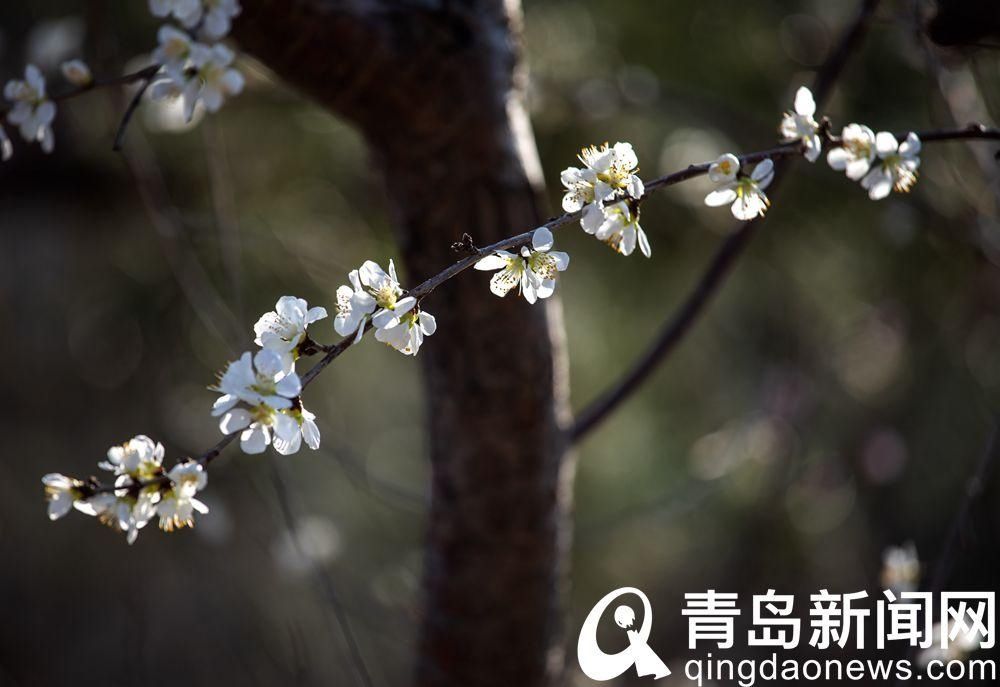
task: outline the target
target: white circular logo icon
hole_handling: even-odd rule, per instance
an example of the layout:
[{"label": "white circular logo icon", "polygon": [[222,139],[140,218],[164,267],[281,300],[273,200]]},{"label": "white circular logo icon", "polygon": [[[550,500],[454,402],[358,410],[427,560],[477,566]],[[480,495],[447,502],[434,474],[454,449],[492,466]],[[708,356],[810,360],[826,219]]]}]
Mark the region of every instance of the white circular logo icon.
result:
[{"label": "white circular logo icon", "polygon": [[[580,631],[577,649],[578,660],[582,670],[591,679],[597,681],[607,681],[618,677],[634,665],[638,676],[659,679],[668,675],[670,671],[659,657],[648,645],[652,619],[652,611],[648,598],[641,590],[631,587],[624,587],[606,594],[589,613]],[[637,631],[634,627],[636,614],[630,606],[622,604],[615,609],[614,615],[615,623],[627,633],[629,646],[617,654],[606,654],[599,647],[597,641],[597,629],[603,613],[618,598],[629,594],[637,596],[643,604],[643,624]]]}]

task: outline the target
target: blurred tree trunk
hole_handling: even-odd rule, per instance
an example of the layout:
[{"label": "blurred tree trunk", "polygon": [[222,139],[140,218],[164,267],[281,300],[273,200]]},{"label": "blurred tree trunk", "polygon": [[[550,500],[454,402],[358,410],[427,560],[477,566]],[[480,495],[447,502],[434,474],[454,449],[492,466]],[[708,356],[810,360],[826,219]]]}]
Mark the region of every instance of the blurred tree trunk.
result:
[{"label": "blurred tree trunk", "polygon": [[[433,295],[428,304],[440,327],[421,351],[430,428],[433,487],[424,576],[425,610],[417,657],[418,685],[546,685],[557,681],[562,668],[561,593],[565,549],[568,544],[572,467],[563,433],[568,418],[562,325],[558,302],[532,307],[514,295],[499,300],[489,292],[485,274],[466,273]],[[293,85],[360,128],[383,174],[410,286],[458,259],[449,247],[467,231],[480,246],[539,223],[541,178],[533,137],[520,93],[519,45],[520,9],[516,0],[395,1],[391,0],[243,0],[244,13],[235,26],[242,46]]]}]

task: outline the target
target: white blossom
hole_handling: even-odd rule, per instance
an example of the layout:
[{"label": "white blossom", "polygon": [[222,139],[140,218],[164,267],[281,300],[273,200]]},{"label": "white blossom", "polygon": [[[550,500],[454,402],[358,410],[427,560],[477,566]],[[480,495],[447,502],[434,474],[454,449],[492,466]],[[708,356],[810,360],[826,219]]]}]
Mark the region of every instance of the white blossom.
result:
[{"label": "white blossom", "polygon": [[830,150],[827,156],[827,161],[832,169],[845,171],[848,178],[855,181],[859,180],[867,174],[876,155],[876,137],[873,131],[868,127],[860,124],[853,123],[846,126],[842,131],[840,145]]},{"label": "white blossom", "polygon": [[644,194],[644,184],[636,173],[638,169],[638,159],[630,143],[618,142],[612,148],[606,143],[600,147],[592,146],[583,149],[578,157],[583,164],[583,168],[570,167],[561,172],[561,180],[566,190],[562,203],[565,212],[575,212],[592,203],[602,203],[616,198],[628,196],[637,199]]},{"label": "white blossom", "polygon": [[162,18],[172,16],[186,25],[193,27],[200,18],[202,10],[202,0],[149,0],[149,7],[150,11],[154,16]]},{"label": "white blossom", "polygon": [[321,438],[319,429],[315,421],[316,416],[301,405],[297,408],[293,408],[283,412],[292,417],[299,427],[288,439],[276,435],[273,439],[273,446],[280,455],[290,455],[298,452],[303,440],[310,449],[315,450],[319,448]]},{"label": "white blossom", "polygon": [[60,70],[64,78],[70,83],[79,87],[85,87],[91,85],[93,78],[92,72],[86,63],[79,59],[67,60],[60,65]]},{"label": "white blossom", "polygon": [[862,187],[869,191],[869,197],[873,200],[884,199],[894,189],[898,192],[908,192],[917,181],[917,170],[920,164],[921,141],[915,133],[909,133],[901,145],[891,132],[878,132],[875,141],[876,151],[880,160],[871,169],[861,181]]},{"label": "white blossom", "polygon": [[365,322],[370,315],[372,325],[378,330],[399,324],[399,319],[416,306],[416,298],[409,296],[403,297],[403,290],[399,284],[393,260],[389,260],[389,272],[385,272],[377,263],[368,260],[357,270],[352,271],[349,275],[351,286],[342,286],[337,289],[338,313],[335,319],[335,330],[344,337],[355,333],[355,342],[359,340],[363,334]]},{"label": "white blossom", "polygon": [[18,126],[21,136],[28,142],[38,142],[44,152],[51,153],[54,147],[54,136],[51,126],[56,114],[56,105],[47,98],[45,80],[40,71],[35,65],[29,64],[25,70],[25,80],[9,80],[4,89],[4,97],[14,103],[7,116],[10,123]]},{"label": "white blossom", "polygon": [[[212,415],[216,417],[221,416],[220,429],[226,435],[241,431],[241,448],[246,454],[261,454],[272,441],[272,434],[286,441],[291,441],[293,434],[299,431],[298,423],[289,415],[280,411],[289,409],[301,391],[301,382],[296,372],[286,372],[281,354],[273,350],[261,349],[253,358],[249,352],[243,354],[239,360],[230,363],[215,389],[223,395],[213,404]],[[245,407],[236,407],[240,402]]]},{"label": "white blossom", "polygon": [[226,98],[240,94],[244,86],[244,76],[231,66],[236,55],[226,46],[219,44],[208,46],[195,42],[190,44],[188,57],[181,62],[182,67],[169,67],[152,86],[150,94],[154,100],[177,97],[182,99],[185,121],[191,121],[199,103],[212,114],[222,107]]},{"label": "white blossom", "polygon": [[521,295],[530,303],[535,303],[537,299],[549,297],[554,291],[557,274],[568,267],[570,257],[565,252],[551,251],[554,241],[551,231],[545,227],[540,227],[533,233],[531,250],[526,246],[522,247],[519,255],[508,251],[500,250],[479,260],[475,265],[475,269],[483,271],[500,270],[491,278],[490,289],[495,295],[503,297],[515,286],[519,286]]},{"label": "white blossom", "polygon": [[307,338],[307,331],[310,324],[327,317],[327,311],[322,307],[309,308],[306,300],[290,296],[283,296],[276,302],[274,310],[264,314],[254,326],[255,343],[264,348],[276,351],[283,356],[283,370],[290,372],[299,347]]},{"label": "white blossom", "polygon": [[2,125],[0,125],[0,161],[7,161],[13,156],[13,148],[12,143]]},{"label": "white blossom", "polygon": [[128,476],[121,476],[113,494],[109,493],[98,493],[84,500],[79,500],[74,504],[78,510],[88,515],[96,516],[100,522],[125,535],[129,545],[134,543],[140,530],[155,516],[160,497],[159,485],[149,485],[135,491]]},{"label": "white blossom", "polygon": [[48,504],[48,517],[52,520],[56,520],[66,515],[82,496],[80,489],[83,485],[82,481],[56,473],[50,473],[43,476],[42,480]]},{"label": "white blossom", "polygon": [[165,68],[172,78],[180,78],[191,57],[193,47],[196,43],[188,33],[170,25],[162,25],[158,31],[158,45],[152,55],[153,60]]},{"label": "white blossom", "polygon": [[157,509],[159,517],[159,527],[169,533],[176,528],[194,527],[193,515],[194,511],[204,514],[208,513],[208,507],[194,496],[207,484],[207,475],[201,463],[190,461],[175,465],[168,473],[171,483],[170,489],[162,493]]},{"label": "white blossom", "polygon": [[726,183],[720,188],[708,194],[705,199],[705,204],[711,207],[715,207],[730,204],[732,213],[737,219],[747,221],[763,216],[771,203],[763,190],[772,182],[774,176],[773,163],[770,159],[765,159],[756,166],[750,176],[739,176],[733,180]]},{"label": "white blossom", "polygon": [[419,307],[412,307],[405,314],[394,319],[391,324],[376,329],[375,336],[376,340],[385,343],[406,355],[416,355],[426,336],[433,335],[436,330],[436,319],[428,313],[420,310]]},{"label": "white blossom", "polygon": [[883,565],[881,573],[881,583],[884,588],[898,593],[917,590],[921,568],[915,545],[910,542],[904,546],[891,546],[884,551],[882,557]]},{"label": "white blossom", "polygon": [[189,29],[194,29],[200,25],[202,33],[208,38],[216,40],[223,37],[229,33],[232,19],[242,11],[238,0],[149,0],[150,11],[154,16],[161,17],[173,16],[184,26]]},{"label": "white blossom", "polygon": [[99,463],[99,467],[112,472],[119,477],[125,476],[137,480],[145,480],[155,476],[160,472],[165,450],[161,443],[155,442],[146,435],[137,435],[124,444],[113,446],[107,451],[107,461]]},{"label": "white blossom", "polygon": [[377,307],[375,299],[366,291],[360,281],[359,270],[352,270],[349,274],[350,286],[343,285],[338,288],[336,293],[337,301],[337,313],[334,323],[335,329],[339,335],[346,336],[356,333],[355,342],[359,340],[363,334],[365,320]]},{"label": "white blossom", "polygon": [[225,36],[230,32],[232,19],[240,14],[242,8],[237,0],[203,0],[202,30],[207,37],[217,40]]},{"label": "white blossom", "polygon": [[821,153],[822,145],[819,135],[819,125],[814,117],[816,106],[812,93],[808,88],[803,86],[797,90],[794,102],[794,112],[785,114],[780,126],[780,132],[785,142],[801,141],[805,148],[805,158],[814,163]]},{"label": "white blossom", "polygon": [[613,249],[625,256],[631,255],[637,244],[645,257],[651,257],[651,249],[646,235],[639,223],[638,208],[633,208],[627,201],[620,201],[604,207],[592,205],[585,209],[581,222],[583,229],[608,245]]},{"label": "white blossom", "polygon": [[717,183],[730,182],[735,179],[740,169],[740,160],[733,154],[727,153],[722,155],[709,166],[708,175],[711,181]]},{"label": "white blossom", "polygon": [[[206,50],[196,45],[192,58],[197,71],[190,81],[201,84],[196,98],[201,101],[209,112],[213,113],[219,110],[227,97],[236,96],[242,92],[244,85],[244,76],[231,65],[235,58],[234,53],[224,45],[218,44]],[[185,90],[186,110],[189,119],[193,115],[194,105],[188,93],[189,85]]]}]

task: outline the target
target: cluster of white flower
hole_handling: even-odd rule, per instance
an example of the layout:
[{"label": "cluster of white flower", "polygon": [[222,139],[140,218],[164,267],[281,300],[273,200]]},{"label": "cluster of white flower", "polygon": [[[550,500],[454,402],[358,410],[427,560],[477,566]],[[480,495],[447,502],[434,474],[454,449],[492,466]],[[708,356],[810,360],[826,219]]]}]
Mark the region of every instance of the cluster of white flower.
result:
[{"label": "cluster of white flower", "polygon": [[[873,201],[885,198],[894,189],[899,192],[907,192],[916,183],[921,145],[919,137],[911,131],[901,144],[891,132],[874,133],[868,126],[852,123],[843,128],[840,138],[829,137],[834,145],[827,154],[828,164],[835,170],[844,171],[849,179],[860,182]],[[726,153],[709,166],[709,178],[721,186],[706,196],[705,204],[713,207],[730,204],[733,215],[740,220],[750,220],[764,215],[771,202],[763,191],[773,178],[773,162],[766,158],[748,175],[740,173],[740,160],[734,155]],[[784,115],[779,127],[783,143],[800,142],[806,160],[814,163],[822,152],[825,129],[815,118],[816,105],[811,90],[801,86],[796,93],[793,111]]]},{"label": "cluster of white flower", "polygon": [[337,290],[337,314],[335,318],[335,330],[342,336],[354,336],[355,343],[362,337],[368,324],[375,328],[375,338],[406,355],[416,355],[426,336],[434,335],[436,328],[436,319],[430,314],[421,310],[416,298],[403,295],[404,291],[400,286],[393,261],[389,260],[389,273],[385,272],[377,263],[368,260],[359,269],[349,272],[350,285],[342,285]]},{"label": "cluster of white flower", "polygon": [[645,257],[650,257],[651,251],[647,238],[639,224],[639,207],[637,201],[644,195],[644,184],[638,176],[638,160],[631,144],[620,142],[611,147],[606,143],[599,147],[593,146],[583,149],[578,157],[583,164],[583,168],[569,167],[561,172],[561,181],[565,188],[562,204],[564,211],[569,213],[581,211],[581,225],[587,233],[594,235],[623,255],[631,255],[637,244]]},{"label": "cluster of white flower", "polygon": [[150,10],[155,17],[172,17],[180,23],[181,28],[168,24],[161,26],[158,33],[158,46],[153,53],[153,60],[163,67],[151,87],[150,95],[155,100],[181,97],[186,120],[191,120],[199,103],[210,112],[218,112],[227,97],[238,95],[244,88],[244,79],[241,73],[232,67],[236,54],[219,41],[230,32],[232,19],[240,13],[241,8],[237,0],[149,0]]},{"label": "cluster of white flower", "polygon": [[248,352],[229,364],[214,389],[222,394],[213,405],[212,416],[221,417],[219,428],[226,435],[240,432],[241,449],[247,454],[260,454],[271,444],[282,456],[297,453],[303,440],[313,451],[319,447],[321,436],[313,414],[305,408],[300,397],[302,383],[295,369],[295,362],[303,352],[310,352],[316,345],[308,336],[308,325],[327,317],[327,311],[321,307],[309,308],[306,300],[285,295],[278,300],[273,311],[264,314],[254,326],[255,343],[262,348],[254,355]]},{"label": "cluster of white flower", "polygon": [[[148,0],[151,13],[157,18],[174,18],[182,28],[167,24],[158,31],[158,46],[153,53],[153,59],[161,68],[151,86],[150,95],[155,99],[181,97],[187,121],[192,120],[196,107],[200,104],[210,112],[218,112],[227,97],[238,95],[244,88],[244,77],[232,65],[236,54],[220,42],[230,32],[232,21],[241,11],[238,0]],[[51,153],[54,148],[53,122],[56,115],[56,104],[47,93],[45,77],[37,66],[28,63],[23,80],[15,79],[8,81],[3,91],[6,106],[0,112],[6,112],[8,122],[17,127],[23,139],[29,143],[37,142],[45,153]],[[78,58],[60,64],[60,70],[64,79],[79,90],[89,89],[95,83],[90,68]],[[0,160],[7,161],[13,155],[13,145],[0,124]]]},{"label": "cluster of white flower", "polygon": [[199,28],[206,38],[218,40],[226,36],[230,32],[232,19],[242,11],[238,0],[149,0],[149,7],[152,14],[160,18],[173,17],[187,29],[193,31]]},{"label": "cluster of white flower", "polygon": [[764,191],[774,178],[773,163],[770,159],[766,159],[757,164],[749,176],[740,173],[741,166],[738,158],[731,154],[724,154],[709,166],[709,176],[712,181],[719,184],[719,188],[709,193],[705,199],[705,204],[711,207],[731,205],[732,214],[738,219],[746,221],[763,216],[771,203]]},{"label": "cluster of white flower", "polygon": [[[899,192],[908,192],[916,182],[920,159],[921,141],[915,133],[910,132],[901,144],[891,132],[880,132],[873,137],[871,130],[861,125],[853,124],[845,128],[841,146],[833,149],[828,155],[828,163],[835,169],[846,169],[848,177],[853,179],[852,170],[856,174],[858,169],[866,169],[860,185],[867,190],[872,201],[886,198],[893,189]],[[847,138],[849,128],[851,139]]]},{"label": "cluster of white flower", "polygon": [[503,297],[515,286],[519,286],[521,295],[532,304],[551,295],[554,291],[557,274],[569,266],[569,257],[567,253],[558,251],[550,251],[555,242],[551,231],[545,227],[540,227],[532,235],[532,247],[523,246],[519,254],[499,250],[477,261],[475,265],[475,270],[488,271],[497,271],[491,279],[490,288],[495,295]]},{"label": "cluster of white flower", "polygon": [[[297,454],[303,442],[313,450],[319,449],[321,438],[315,415],[304,407],[301,396],[303,382],[294,369],[298,358],[327,349],[309,338],[309,326],[329,315],[324,307],[310,307],[304,299],[286,295],[276,302],[274,310],[263,314],[254,326],[255,342],[261,348],[254,354],[247,352],[227,366],[212,389],[220,394],[212,408],[212,417],[219,417],[219,427],[224,436],[238,433],[242,450],[248,454],[261,454],[271,445],[281,455]],[[139,531],[156,515],[165,532],[193,524],[193,512],[207,513],[207,507],[194,497],[206,484],[207,476],[202,462],[182,462],[168,472],[163,472],[163,446],[139,435],[123,445],[111,448],[100,467],[114,474],[113,486],[105,487],[93,477],[88,482],[54,473],[43,476],[50,519],[59,519],[73,507],[126,534],[129,544],[135,541]],[[345,286],[338,289],[337,331],[358,341],[369,322],[376,330],[376,338],[407,355],[416,355],[425,337],[435,333],[435,317],[420,310],[416,298],[403,295],[392,261],[387,274],[375,262],[368,261],[349,275],[353,288]],[[549,287],[539,284],[539,292]],[[547,273],[536,265],[540,274]]]},{"label": "cluster of white flower", "polygon": [[[47,93],[45,77],[37,66],[28,63],[23,80],[13,79],[8,81],[2,94],[8,103],[7,121],[17,127],[23,139],[29,143],[37,142],[45,153],[51,153],[54,148],[54,137],[52,125],[56,115],[56,105]],[[72,60],[61,64],[62,75],[70,84],[80,87],[88,87],[93,81],[92,74],[86,64],[79,60]],[[13,153],[13,145],[1,125],[0,127],[0,160],[9,160]]]},{"label": "cluster of white flower", "polygon": [[[224,435],[238,434],[243,452],[258,455],[271,445],[281,455],[297,454],[303,442],[315,451],[321,439],[315,416],[304,407],[301,396],[304,384],[294,368],[300,356],[343,350],[315,343],[309,336],[309,326],[329,315],[324,307],[310,307],[304,299],[284,295],[254,326],[256,353],[247,352],[227,366],[212,389],[220,394],[211,411]],[[116,475],[111,488],[53,473],[43,477],[51,519],[58,519],[74,507],[125,533],[129,542],[158,513],[162,530],[193,525],[193,511],[208,512],[195,495],[206,485],[204,463],[188,461],[163,472],[163,447],[140,435],[121,446],[112,448],[103,467]],[[243,87],[242,75],[230,68],[234,54],[223,45],[198,42],[224,38],[240,8],[237,0],[148,0],[154,16],[175,18],[183,28],[161,26],[155,59],[162,69],[153,95],[180,94],[189,119],[199,101],[211,112]],[[585,147],[579,156],[583,168],[570,167],[560,174],[565,190],[562,206],[567,213],[579,212],[583,229],[626,256],[638,246],[646,258],[651,255],[648,239],[639,224],[639,209],[646,187],[637,175],[638,159],[630,143]],[[891,190],[906,191],[915,183],[921,142],[912,132],[901,145],[892,134],[851,123],[838,139],[829,135],[827,120],[817,123],[813,95],[803,86],[796,94],[793,113],[786,113],[779,128],[785,143],[800,142],[805,158],[814,162],[822,152],[824,137],[835,145],[828,153],[828,163],[862,185],[873,199],[884,198]],[[392,259],[387,272],[370,259],[348,274],[349,284],[338,287],[334,329],[353,345],[372,327],[376,339],[407,355],[416,355],[426,337],[436,333],[436,318],[421,309],[418,298],[402,289]],[[499,249],[475,261],[475,270],[495,272],[490,281],[491,292],[503,298],[515,287],[530,304],[554,294],[557,275],[568,268],[569,255],[555,250],[552,232],[543,225],[517,253]],[[733,216],[746,221],[763,216],[771,203],[764,191],[774,178],[773,160],[758,154],[748,159],[760,160],[747,174],[737,156],[725,153],[707,167],[708,177],[719,186],[704,198],[708,206],[730,205]],[[11,81],[4,95],[15,102],[8,119],[20,126],[24,137],[50,150],[55,106],[46,96],[45,81],[38,69],[29,64],[24,81]],[[904,551],[887,558],[887,584],[909,583],[919,569],[914,552]],[[94,82],[88,68],[77,60],[61,67],[66,80],[83,89]],[[6,158],[11,144],[0,128],[0,145]]]},{"label": "cluster of white flower", "polygon": [[208,513],[208,508],[195,496],[206,485],[207,477],[202,464],[192,461],[181,462],[165,473],[162,466],[164,451],[162,444],[153,442],[148,436],[140,435],[121,445],[111,447],[107,453],[107,460],[99,463],[99,467],[114,474],[114,487],[106,491],[99,491],[95,482],[86,482],[56,473],[47,474],[42,479],[48,501],[48,516],[53,520],[61,518],[74,508],[125,534],[128,544],[134,543],[141,528],[158,515],[160,528],[167,532],[187,526],[193,527],[193,512]]}]

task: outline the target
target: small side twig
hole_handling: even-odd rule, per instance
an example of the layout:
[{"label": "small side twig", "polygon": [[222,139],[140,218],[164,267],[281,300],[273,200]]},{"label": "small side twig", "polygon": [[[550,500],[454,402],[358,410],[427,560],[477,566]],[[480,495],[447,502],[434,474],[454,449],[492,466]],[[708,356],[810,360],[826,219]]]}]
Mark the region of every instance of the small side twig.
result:
[{"label": "small side twig", "polygon": [[112,148],[113,152],[120,152],[122,149],[124,137],[129,123],[140,104],[142,99],[152,82],[152,77],[142,81],[139,87],[131,100],[124,113],[115,136]]}]

